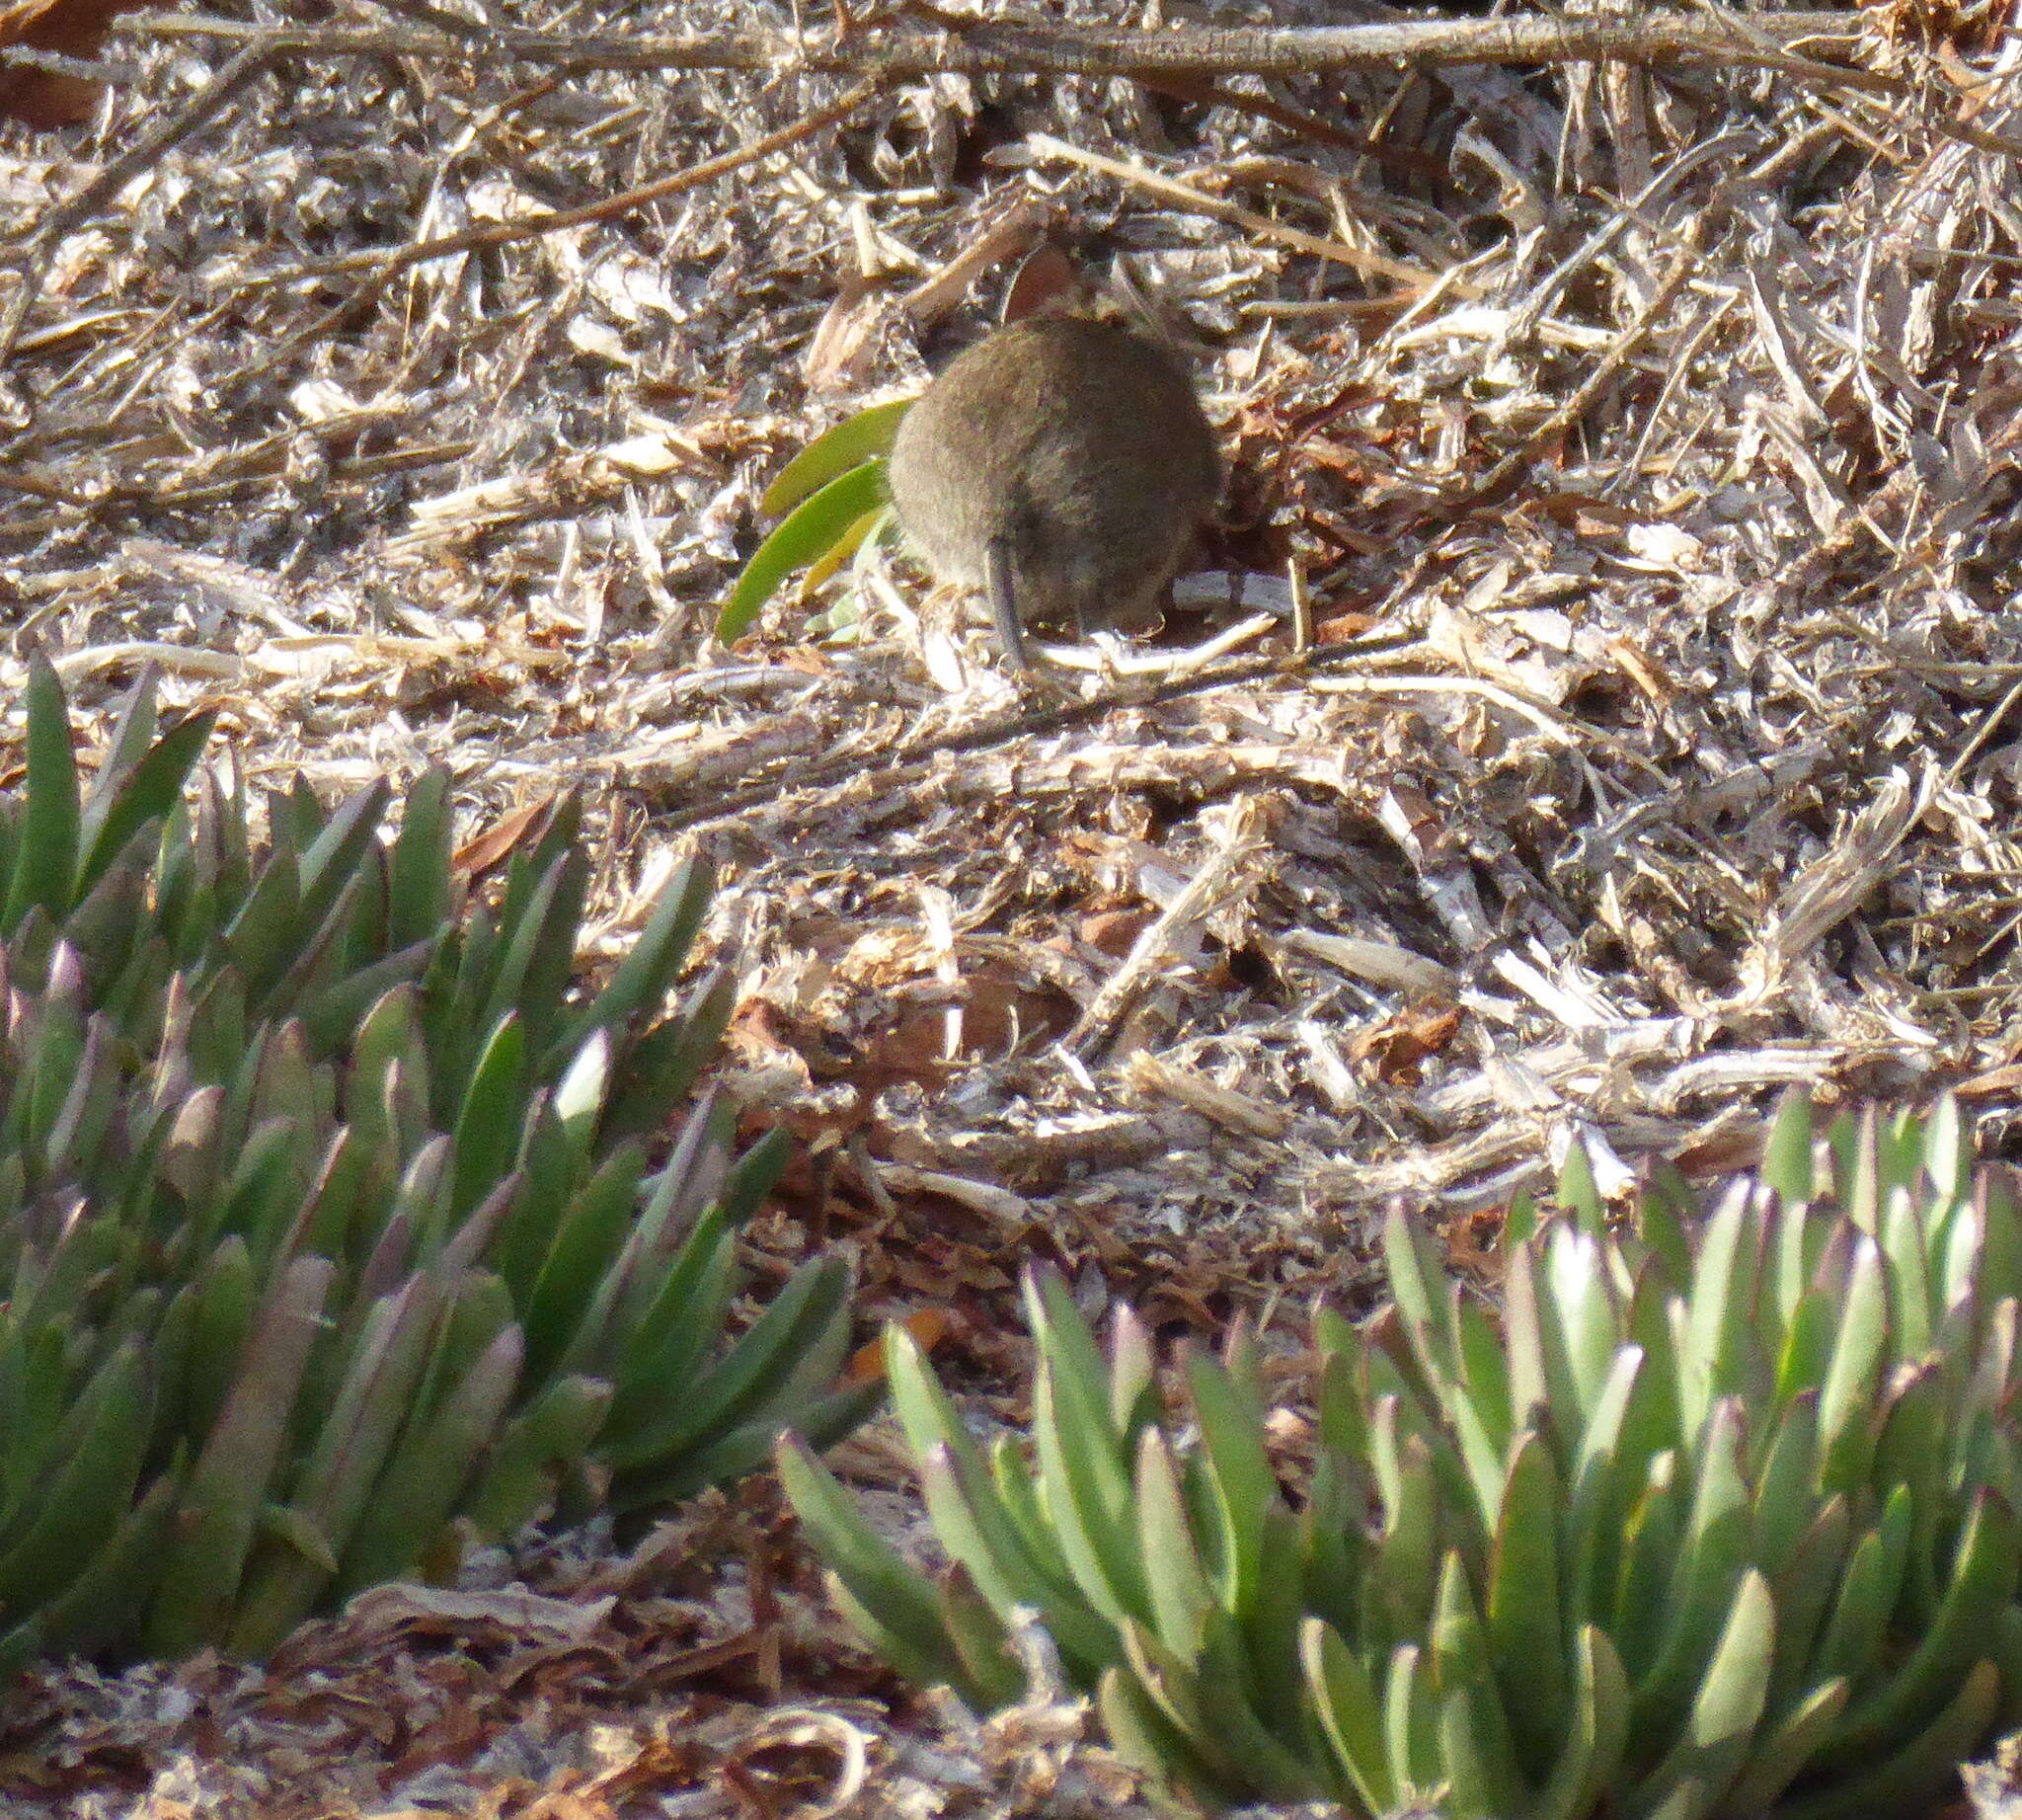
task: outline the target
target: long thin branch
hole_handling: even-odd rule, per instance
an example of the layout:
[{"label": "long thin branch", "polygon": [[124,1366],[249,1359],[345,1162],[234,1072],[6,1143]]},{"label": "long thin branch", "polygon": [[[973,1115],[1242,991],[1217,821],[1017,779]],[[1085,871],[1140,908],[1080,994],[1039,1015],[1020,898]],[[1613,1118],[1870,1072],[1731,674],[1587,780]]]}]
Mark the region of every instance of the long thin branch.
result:
[{"label": "long thin branch", "polygon": [[498,222],[393,248],[372,248],[298,265],[249,280],[247,288],[268,288],[315,277],[369,271],[382,282],[415,266],[459,253],[511,244],[624,214],[630,210],[692,190],[801,142],[849,118],[879,91],[880,78],[859,82],[827,105],[732,150],[596,201]]},{"label": "long thin branch", "polygon": [[844,73],[899,78],[930,73],[1127,76],[1317,74],[1377,65],[1543,64],[1570,61],[1655,63],[1690,61],[1752,67],[1792,66],[1853,86],[1896,89],[1892,79],[1812,58],[1854,54],[1859,25],[1849,14],[1820,11],[1753,14],[1744,24],[1715,9],[1704,15],[1657,14],[1627,19],[1528,17],[1312,28],[1106,32],[977,21],[954,31],[864,32],[839,40],[817,40],[785,34],[568,35],[502,29],[470,37],[405,27],[269,26],[201,15],[136,14],[118,20],[114,35],[150,40],[259,41],[276,52],[331,56],[394,56],[460,63],[508,56],[559,68]]}]

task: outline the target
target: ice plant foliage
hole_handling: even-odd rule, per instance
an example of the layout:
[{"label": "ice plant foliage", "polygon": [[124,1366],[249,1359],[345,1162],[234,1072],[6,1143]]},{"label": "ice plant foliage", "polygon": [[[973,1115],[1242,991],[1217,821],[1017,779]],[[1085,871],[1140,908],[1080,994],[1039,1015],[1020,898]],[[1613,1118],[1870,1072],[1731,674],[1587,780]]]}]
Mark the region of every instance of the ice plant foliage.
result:
[{"label": "ice plant foliage", "polygon": [[1451,1814],[1514,1820],[1692,1820],[1711,1813],[1820,1820],[1917,1813],[1946,1789],[1958,1762],[2022,1715],[2022,1464],[2015,1418],[2022,1223],[2006,1171],[1974,1171],[1958,1112],[1842,1119],[1816,1145],[1809,1106],[1793,1098],[1778,1116],[1759,1175],[1731,1186],[1704,1219],[1674,1177],[1648,1190],[1637,1220],[1616,1234],[1577,1162],[1549,1219],[1513,1211],[1500,1314],[1448,1280],[1432,1245],[1400,1215],[1384,1233],[1390,1306],[1363,1327],[1323,1311],[1313,1327],[1313,1455],[1289,1492],[1270,1452],[1255,1345],[1238,1332],[1219,1360],[1185,1358],[1179,1408],[1165,1410],[1145,1330],[1124,1310],[1104,1353],[1059,1282],[1038,1275],[1026,1287],[1038,1361],[1030,1434],[979,1447],[902,1330],[887,1337],[893,1392],[950,1568],[936,1585],[905,1565],[806,1449],[781,1449],[787,1487],[851,1618],[900,1671],[989,1708],[1021,1694],[1004,1643],[1014,1610],[1037,1613],[1124,1750],[1169,1791],[1205,1803],[1330,1798],[1373,1815],[1430,1796]]},{"label": "ice plant foliage", "polygon": [[329,811],[302,784],[268,799],[266,838],[250,837],[246,797],[196,769],[209,717],[158,728],[151,682],[136,686],[90,787],[80,782],[58,679],[39,664],[29,684],[26,781],[0,797],[0,1663],[60,1650],[267,1652],[302,1616],[382,1578],[452,1569],[468,1542],[502,1537],[552,1508],[634,1507],[675,1497],[761,1464],[786,1420],[833,1434],[861,1413],[865,1396],[831,1391],[848,1340],[846,1270],[833,1259],[805,1266],[732,1344],[735,1229],[776,1175],[784,1146],[765,1141],[734,1164],[724,1110],[687,1107],[731,1009],[728,978],[705,976],[673,1015],[663,1009],[706,908],[710,880],[693,866],[673,878],[634,946],[593,995],[570,989],[589,871],[571,802],[530,832],[492,900],[477,902],[453,868],[446,775],[420,779],[389,838],[381,784]]}]

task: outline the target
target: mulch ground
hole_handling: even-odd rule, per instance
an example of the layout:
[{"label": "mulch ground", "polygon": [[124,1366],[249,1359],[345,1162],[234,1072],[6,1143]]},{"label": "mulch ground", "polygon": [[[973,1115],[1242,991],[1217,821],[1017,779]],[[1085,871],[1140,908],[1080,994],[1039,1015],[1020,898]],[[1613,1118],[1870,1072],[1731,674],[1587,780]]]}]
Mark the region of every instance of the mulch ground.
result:
[{"label": "mulch ground", "polygon": [[[804,1144],[789,1191],[752,1230],[759,1280],[818,1243],[857,1248],[867,1319],[940,1307],[946,1369],[984,1417],[1019,1412],[1018,1270],[1051,1262],[1091,1308],[1128,1295],[1172,1335],[1254,1315],[1288,1350],[1315,1294],[1367,1304],[1370,1216],[1402,1199],[1473,1269],[1513,1194],[1545,1191],[1576,1146],[1611,1197],[1659,1154],[1707,1181],[1750,1161],[1776,1095],[1799,1083],[1829,1103],[1959,1089],[2000,1153],[2021,1086],[2022,529],[2014,514],[2021,223],[2011,41],[1900,31],[1859,50],[1883,85],[1710,64],[1392,67],[1177,89],[1087,77],[927,74],[850,98],[849,76],[596,66],[486,41],[473,10],[341,0],[205,115],[192,107],[241,40],[131,14],[110,43],[120,79],[76,127],[0,127],[0,239],[40,256],[0,407],[0,785],[16,773],[27,654],[54,658],[91,742],[144,664],[171,706],[208,704],[252,785],[302,775],[329,798],[446,763],[473,836],[568,787],[583,792],[601,862],[586,969],[620,951],[674,863],[700,850],[723,879],[702,948],[742,982],[722,1083]],[[1128,1781],[1040,1660],[1033,1703],[983,1725],[899,1688],[846,1638],[763,1483],[619,1542],[594,1530],[479,1562],[456,1592],[389,1589],[303,1632],[274,1665],[39,1670],[4,1716],[0,1797],[22,1819],[448,1812],[506,1816],[1129,1813]],[[1159,327],[1198,376],[1233,471],[1225,525],[1154,636],[1078,658],[1040,698],[1021,696],[973,607],[932,592],[901,556],[859,562],[723,648],[715,614],[763,528],[757,497],[795,448],[862,405],[908,391],[992,321],[1012,267],[1049,234]],[[580,42],[784,29],[758,0],[688,0],[676,16],[598,1],[489,14]],[[890,1436],[875,1425],[841,1456],[904,1534],[916,1523]],[[135,171],[67,220],[49,214],[147,131],[182,121]],[[1321,663],[1281,665],[1301,594]],[[1280,5],[1246,23],[1339,23],[1335,8]],[[1108,0],[1078,0],[1048,19],[1130,23]],[[285,9],[233,3],[205,17],[272,28]]]}]

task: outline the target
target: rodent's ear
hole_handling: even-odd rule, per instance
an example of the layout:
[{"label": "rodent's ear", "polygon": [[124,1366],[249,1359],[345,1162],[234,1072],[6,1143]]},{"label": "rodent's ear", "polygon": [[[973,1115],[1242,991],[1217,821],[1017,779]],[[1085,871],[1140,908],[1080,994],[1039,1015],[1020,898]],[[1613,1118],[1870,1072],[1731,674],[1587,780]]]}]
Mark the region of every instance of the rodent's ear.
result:
[{"label": "rodent's ear", "polygon": [[1038,315],[1078,315],[1087,313],[1091,299],[1089,279],[1076,263],[1062,248],[1050,239],[1042,241],[1017,270],[1007,291],[1001,319],[1007,325]]}]

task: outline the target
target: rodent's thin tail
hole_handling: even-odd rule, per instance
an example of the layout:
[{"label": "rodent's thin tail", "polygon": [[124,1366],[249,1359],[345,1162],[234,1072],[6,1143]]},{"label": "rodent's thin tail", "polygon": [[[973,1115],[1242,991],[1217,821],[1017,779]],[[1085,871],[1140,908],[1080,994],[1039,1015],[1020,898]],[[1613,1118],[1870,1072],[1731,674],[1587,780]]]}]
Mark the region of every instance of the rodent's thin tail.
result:
[{"label": "rodent's thin tail", "polygon": [[989,538],[984,551],[984,577],[991,613],[999,640],[1014,667],[1023,673],[1031,668],[1022,636],[1022,626],[1013,590],[1009,550],[1011,541],[1007,533]]}]

